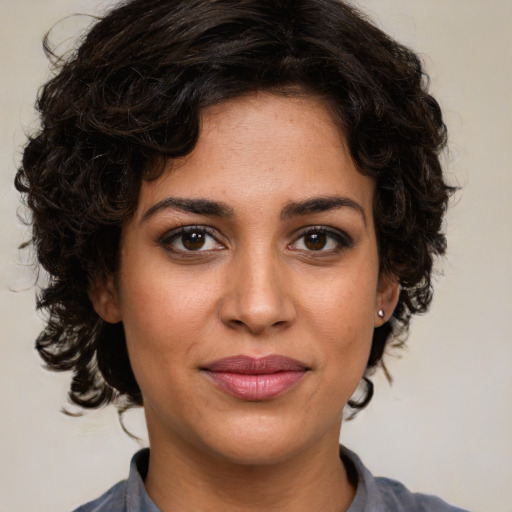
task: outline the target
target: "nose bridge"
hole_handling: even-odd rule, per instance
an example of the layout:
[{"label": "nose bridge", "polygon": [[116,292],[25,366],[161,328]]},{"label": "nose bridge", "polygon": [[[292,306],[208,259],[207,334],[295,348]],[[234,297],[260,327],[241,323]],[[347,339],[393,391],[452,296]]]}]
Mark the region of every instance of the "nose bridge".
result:
[{"label": "nose bridge", "polygon": [[232,264],[231,286],[223,300],[223,321],[233,327],[245,328],[255,334],[264,332],[268,329],[286,325],[293,321],[295,313],[288,287],[284,287],[284,263],[269,242],[265,242],[251,244],[238,251],[233,259]]}]

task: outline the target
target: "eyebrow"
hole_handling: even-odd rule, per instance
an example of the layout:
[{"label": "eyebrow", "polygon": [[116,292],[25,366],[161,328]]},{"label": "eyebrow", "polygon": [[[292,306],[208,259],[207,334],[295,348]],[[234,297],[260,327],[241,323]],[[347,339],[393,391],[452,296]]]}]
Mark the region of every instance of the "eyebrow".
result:
[{"label": "eyebrow", "polygon": [[151,217],[159,211],[167,209],[173,209],[185,212],[220,217],[225,217],[230,218],[234,216],[234,212],[232,208],[223,203],[206,199],[198,198],[191,199],[185,198],[168,197],[151,206],[144,214],[141,222],[147,221]]},{"label": "eyebrow", "polygon": [[[143,215],[141,222],[144,222],[161,210],[170,209],[175,209],[185,212],[227,218],[234,218],[234,210],[224,203],[201,198],[186,198],[168,197],[151,206]],[[360,214],[365,225],[367,224],[365,212],[361,205],[348,197],[336,196],[324,196],[310,198],[300,201],[294,201],[286,204],[281,213],[281,220],[287,220],[294,217],[301,216],[314,213],[318,213],[345,207],[353,210]]]},{"label": "eyebrow", "polygon": [[318,213],[341,208],[349,208],[360,214],[366,227],[367,221],[365,212],[362,206],[351,198],[340,196],[323,196],[319,197],[309,198],[302,201],[296,201],[288,203],[283,209],[281,215],[281,220],[286,220],[293,217],[305,215],[313,213]]}]

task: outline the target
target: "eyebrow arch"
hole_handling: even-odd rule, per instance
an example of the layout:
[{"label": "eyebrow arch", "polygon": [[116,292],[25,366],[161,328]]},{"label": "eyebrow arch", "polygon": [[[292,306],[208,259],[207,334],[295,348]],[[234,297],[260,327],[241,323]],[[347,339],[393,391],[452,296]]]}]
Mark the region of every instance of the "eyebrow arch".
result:
[{"label": "eyebrow arch", "polygon": [[223,203],[201,198],[193,198],[195,199],[186,198],[168,197],[151,206],[143,215],[141,222],[147,221],[148,219],[159,211],[167,209],[174,209],[190,213],[220,217],[225,217],[230,218],[234,216],[234,212],[232,208]]},{"label": "eyebrow arch", "polygon": [[324,196],[320,197],[315,197],[306,199],[302,201],[290,202],[284,207],[281,213],[281,220],[287,220],[293,217],[298,216],[322,212],[345,207],[349,208],[360,214],[366,227],[367,221],[364,209],[361,205],[348,197],[338,196]]}]

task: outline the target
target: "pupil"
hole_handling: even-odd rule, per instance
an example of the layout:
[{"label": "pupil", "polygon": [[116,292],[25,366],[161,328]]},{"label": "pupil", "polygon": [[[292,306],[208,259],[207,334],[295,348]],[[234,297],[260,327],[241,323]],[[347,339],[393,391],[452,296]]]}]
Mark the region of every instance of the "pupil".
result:
[{"label": "pupil", "polygon": [[183,236],[182,240],[183,246],[189,250],[195,250],[199,249],[203,246],[205,242],[205,238],[203,233],[194,232],[188,233]]},{"label": "pupil", "polygon": [[306,247],[311,250],[321,250],[326,244],[326,235],[323,233],[313,233],[306,236],[305,243]]}]

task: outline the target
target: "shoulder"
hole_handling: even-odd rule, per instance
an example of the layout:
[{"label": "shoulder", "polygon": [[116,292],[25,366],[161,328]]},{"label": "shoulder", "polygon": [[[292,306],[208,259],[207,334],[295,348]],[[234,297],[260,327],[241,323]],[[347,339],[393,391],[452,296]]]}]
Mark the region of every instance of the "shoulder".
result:
[{"label": "shoulder", "polygon": [[411,492],[401,483],[395,480],[379,477],[374,477],[371,472],[367,469],[357,455],[344,447],[340,445],[340,456],[351,473],[357,481],[357,488],[355,497],[347,512],[467,512],[462,509],[451,506],[441,499],[435,496]]},{"label": "shoulder", "polygon": [[159,512],[159,510],[147,494],[145,490],[143,481],[146,475],[149,461],[149,450],[145,449],[136,453],[133,457],[130,466],[129,478],[120,482],[115,485],[97,499],[79,507],[72,512]]},{"label": "shoulder", "polygon": [[450,505],[441,499],[435,496],[419,493],[414,493],[410,491],[400,482],[386,478],[375,478],[375,483],[382,500],[389,510],[398,511],[431,512],[465,512],[461,509]]},{"label": "shoulder", "polygon": [[127,481],[123,480],[112,487],[98,498],[83,505],[74,510],[73,512],[125,512],[125,507],[126,485]]}]

